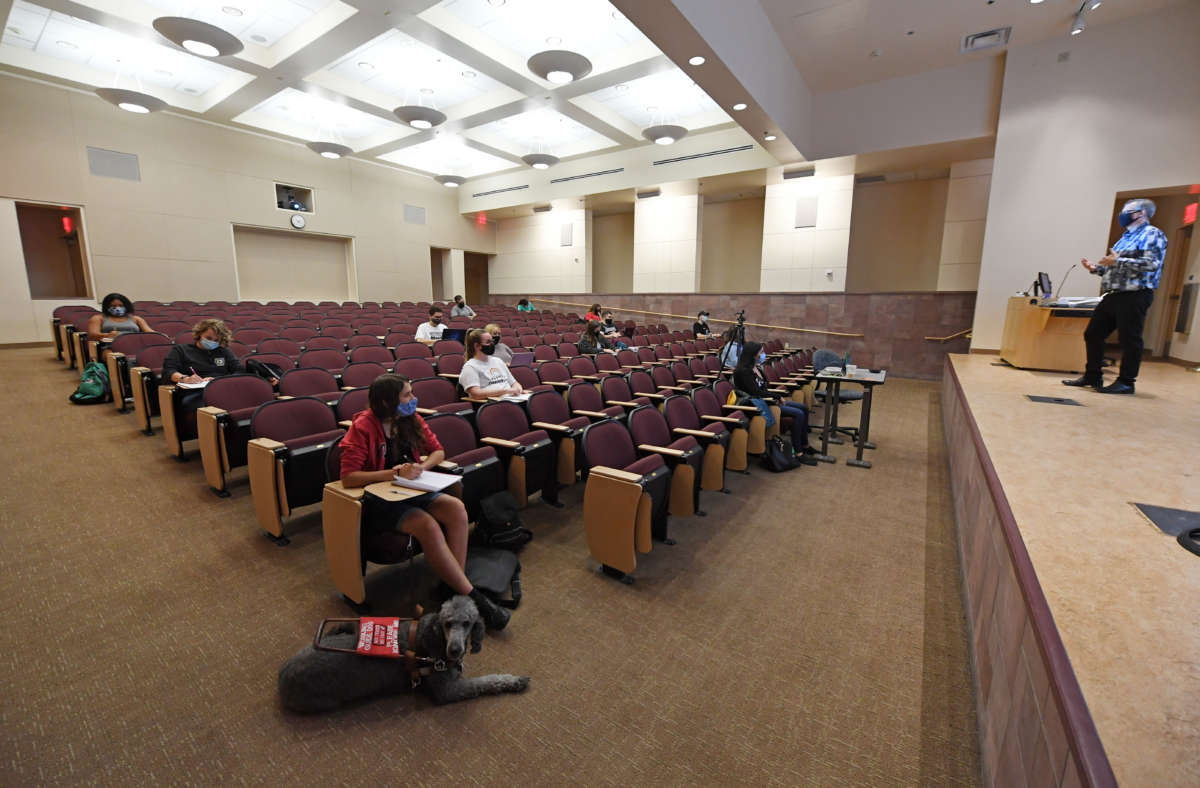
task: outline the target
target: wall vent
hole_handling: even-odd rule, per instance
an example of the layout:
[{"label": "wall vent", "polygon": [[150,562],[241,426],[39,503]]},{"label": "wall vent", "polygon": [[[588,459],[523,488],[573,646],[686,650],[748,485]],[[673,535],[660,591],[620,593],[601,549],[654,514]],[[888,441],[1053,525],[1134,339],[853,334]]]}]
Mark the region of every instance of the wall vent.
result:
[{"label": "wall vent", "polygon": [[887,180],[887,176],[883,175],[864,175],[862,176],[856,176],[855,181],[856,184],[865,184],[885,182]]},{"label": "wall vent", "polygon": [[742,146],[716,150],[655,161],[652,162],[653,166],[657,166],[725,154],[750,150],[755,147],[751,144],[747,144]]},{"label": "wall vent", "polygon": [[549,180],[551,184],[558,183],[567,182],[580,179],[619,173],[623,172],[625,168],[616,168],[612,169],[563,177]]},{"label": "wall vent", "polygon": [[655,197],[659,196],[661,193],[661,189],[654,189],[636,193],[636,199],[643,199]]},{"label": "wall vent", "polygon": [[90,174],[95,176],[117,178],[140,182],[140,171],[138,158],[136,154],[124,153],[105,149],[95,148],[88,146],[87,151]]},{"label": "wall vent", "polygon": [[1004,27],[978,33],[966,35],[961,42],[960,53],[968,53],[1003,46],[1008,43],[1011,27]]},{"label": "wall vent", "polygon": [[815,176],[815,167],[807,167],[809,168],[796,169],[789,171],[784,171],[781,177],[785,180]]},{"label": "wall vent", "polygon": [[424,207],[405,204],[403,210],[403,217],[406,224],[424,225],[426,222],[426,212]]},{"label": "wall vent", "polygon": [[560,229],[560,246],[565,247],[569,247],[573,245],[573,223],[564,223]]},{"label": "wall vent", "polygon": [[819,201],[819,197],[815,196],[797,198],[795,204],[795,210],[794,229],[807,228],[815,228],[817,224],[817,220]]},{"label": "wall vent", "polygon": [[528,189],[530,185],[526,184],[524,185],[507,187],[471,194],[475,198],[519,190]]}]

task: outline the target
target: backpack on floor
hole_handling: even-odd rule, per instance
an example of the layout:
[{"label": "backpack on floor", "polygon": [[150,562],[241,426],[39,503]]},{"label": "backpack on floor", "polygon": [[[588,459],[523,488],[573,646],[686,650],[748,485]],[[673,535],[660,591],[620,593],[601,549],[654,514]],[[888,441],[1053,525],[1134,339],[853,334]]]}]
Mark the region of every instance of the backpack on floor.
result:
[{"label": "backpack on floor", "polygon": [[794,469],[803,463],[795,458],[780,436],[775,436],[767,439],[764,453],[760,461],[763,467],[770,471],[778,473]]},{"label": "backpack on floor", "polygon": [[519,515],[516,501],[508,491],[504,490],[483,498],[480,502],[480,517],[477,523],[477,529],[487,546],[517,551],[531,540],[533,535],[531,530],[524,527]]},{"label": "backpack on floor", "polygon": [[70,403],[83,405],[104,403],[111,400],[111,388],[107,370],[104,364],[93,361],[85,365],[81,373],[80,383],[74,393],[69,396]]},{"label": "backpack on floor", "polygon": [[519,606],[522,595],[520,576],[521,566],[518,557],[509,550],[487,547],[470,547],[467,557],[464,572],[474,587],[482,592],[496,604],[506,608],[515,609]]}]

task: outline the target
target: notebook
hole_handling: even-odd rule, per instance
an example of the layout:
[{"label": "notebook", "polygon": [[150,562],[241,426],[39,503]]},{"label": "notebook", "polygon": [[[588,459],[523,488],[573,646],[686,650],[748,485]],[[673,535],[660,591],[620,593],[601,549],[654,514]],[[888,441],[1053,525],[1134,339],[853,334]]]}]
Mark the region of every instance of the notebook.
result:
[{"label": "notebook", "polygon": [[394,476],[392,485],[431,492],[437,492],[445,489],[461,481],[461,476],[424,470],[417,479],[410,479]]}]

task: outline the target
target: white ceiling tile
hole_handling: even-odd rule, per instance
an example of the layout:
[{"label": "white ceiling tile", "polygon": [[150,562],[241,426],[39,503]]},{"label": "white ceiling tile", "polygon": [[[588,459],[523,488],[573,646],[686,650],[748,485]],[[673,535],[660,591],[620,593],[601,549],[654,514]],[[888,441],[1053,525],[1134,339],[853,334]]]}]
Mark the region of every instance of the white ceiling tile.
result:
[{"label": "white ceiling tile", "polygon": [[730,121],[722,109],[680,69],[672,69],[625,83],[618,84],[587,95],[588,99],[595,101],[639,128],[661,123],[678,124],[693,130]]},{"label": "white ceiling tile", "polygon": [[539,109],[489,123],[469,130],[466,135],[478,141],[519,156],[531,153],[547,153],[560,157],[572,156],[614,146],[616,143],[586,126],[551,109]]},{"label": "white ceiling tile", "polygon": [[445,135],[426,142],[408,147],[380,156],[384,160],[412,169],[433,174],[454,175],[470,178],[510,169],[519,166],[510,161],[469,147],[456,137]]},{"label": "white ceiling tile", "polygon": [[353,108],[291,88],[287,88],[232,119],[236,122],[305,140],[336,142],[360,150],[395,140],[416,132],[396,122],[392,122]]}]

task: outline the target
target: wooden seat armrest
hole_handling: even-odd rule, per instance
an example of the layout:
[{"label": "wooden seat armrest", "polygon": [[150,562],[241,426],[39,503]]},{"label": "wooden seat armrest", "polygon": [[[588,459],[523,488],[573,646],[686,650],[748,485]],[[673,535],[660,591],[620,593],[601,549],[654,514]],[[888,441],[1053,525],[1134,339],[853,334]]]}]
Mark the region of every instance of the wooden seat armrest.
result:
[{"label": "wooden seat armrest", "polygon": [[460,466],[456,463],[449,461],[442,461],[435,466],[441,471],[450,472],[458,470]]},{"label": "wooden seat armrest", "polygon": [[503,448],[514,449],[523,445],[517,442],[493,437],[484,437],[480,439],[480,443]]},{"label": "wooden seat armrest", "polygon": [[701,419],[710,421],[737,424],[741,423],[741,420],[733,417],[705,415],[701,415]]},{"label": "wooden seat armrest", "polygon": [[461,401],[472,403],[478,404],[482,404],[490,401],[486,398],[461,397]]},{"label": "wooden seat armrest", "polygon": [[567,432],[571,431],[571,428],[564,425],[548,423],[546,422],[536,421],[531,424],[532,427],[551,431],[562,432]]},{"label": "wooden seat armrest", "polygon": [[352,427],[353,423],[352,420],[342,420],[338,422],[339,427],[348,430]]},{"label": "wooden seat armrest", "polygon": [[659,390],[669,390],[681,392],[688,390],[684,387],[676,386],[667,386],[659,385],[655,387]]},{"label": "wooden seat armrest", "polygon": [[285,395],[277,394],[275,397],[276,400],[289,400],[295,398],[290,395]]},{"label": "wooden seat armrest", "polygon": [[604,418],[608,415],[600,411],[581,410],[573,410],[572,413],[577,415],[589,417]]},{"label": "wooden seat armrest", "polygon": [[418,407],[416,410],[416,413],[426,416],[433,415],[437,413],[437,411],[433,409],[423,408]]},{"label": "wooden seat armrest", "polygon": [[710,432],[703,430],[696,430],[688,428],[674,428],[673,431],[675,433],[693,436],[694,437],[702,437],[710,439],[717,437],[715,433]]},{"label": "wooden seat armrest", "polygon": [[643,365],[621,365],[621,369],[627,369],[632,370],[636,369],[638,370],[643,369]]},{"label": "wooden seat armrest", "polygon": [[588,473],[634,483],[640,483],[642,478],[640,475],[617,469],[606,466],[593,466]]},{"label": "wooden seat armrest", "polygon": [[342,482],[340,480],[326,483],[325,489],[338,495],[353,500],[359,500],[365,495],[365,488],[361,487],[357,488],[353,488],[345,487]]},{"label": "wooden seat armrest", "polygon": [[719,378],[719,376],[715,374],[701,374],[696,377],[706,380],[714,380]]},{"label": "wooden seat armrest", "polygon": [[572,375],[572,378],[577,379],[591,381],[595,381],[599,379],[598,376],[590,375]]},{"label": "wooden seat armrest", "polygon": [[151,371],[148,367],[140,366],[135,367],[131,368],[130,373],[137,373],[141,375],[146,375]]},{"label": "wooden seat armrest", "polygon": [[543,381],[543,384],[552,386],[558,388],[563,388],[567,387],[571,385],[568,381]]},{"label": "wooden seat armrest", "polygon": [[785,394],[790,393],[788,389],[784,388],[768,388],[767,390],[772,393]]},{"label": "wooden seat armrest", "polygon": [[256,438],[249,441],[249,444],[259,446],[273,452],[286,447],[284,443],[267,438]]},{"label": "wooden seat armrest", "polygon": [[455,373],[438,373],[437,377],[438,376],[451,380],[458,381],[459,375]]},{"label": "wooden seat armrest", "polygon": [[733,405],[725,404],[721,406],[725,409],[738,411],[759,413],[758,407],[746,405]]},{"label": "wooden seat armrest", "polygon": [[651,452],[674,457],[683,457],[685,452],[681,450],[646,444],[639,444],[637,448],[643,451]]},{"label": "wooden seat armrest", "polygon": [[703,381],[695,379],[677,379],[677,382],[683,383],[687,383],[695,385],[703,385]]},{"label": "wooden seat armrest", "polygon": [[204,406],[197,409],[197,413],[202,412],[217,418],[227,413],[224,409],[214,406]]},{"label": "wooden seat armrest", "polygon": [[656,393],[646,393],[634,392],[634,397],[644,397],[657,400],[665,400],[666,396],[662,394]]},{"label": "wooden seat armrest", "polygon": [[629,401],[618,401],[613,400],[609,401],[606,401],[606,405],[612,406],[633,407],[637,407],[640,405],[638,403]]}]

